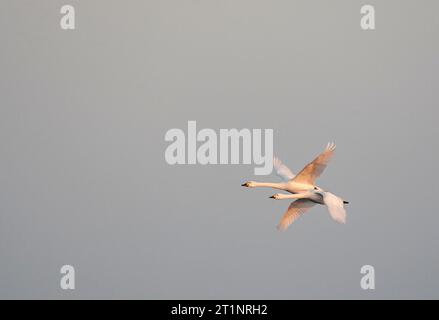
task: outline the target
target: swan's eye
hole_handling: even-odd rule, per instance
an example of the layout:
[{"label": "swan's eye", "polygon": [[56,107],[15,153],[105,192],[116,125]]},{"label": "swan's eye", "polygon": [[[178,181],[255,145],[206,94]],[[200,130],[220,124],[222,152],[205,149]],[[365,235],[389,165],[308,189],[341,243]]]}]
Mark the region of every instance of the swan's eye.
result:
[{"label": "swan's eye", "polygon": [[314,190],[318,190],[318,188],[316,187],[314,187]]}]

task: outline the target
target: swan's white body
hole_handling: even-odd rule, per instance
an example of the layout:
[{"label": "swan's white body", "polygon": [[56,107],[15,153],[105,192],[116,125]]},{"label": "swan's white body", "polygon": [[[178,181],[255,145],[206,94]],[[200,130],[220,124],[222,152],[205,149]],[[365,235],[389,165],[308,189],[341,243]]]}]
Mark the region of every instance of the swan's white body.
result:
[{"label": "swan's white body", "polygon": [[286,181],[278,183],[260,182],[249,181],[242,185],[250,188],[259,187],[269,187],[290,192],[290,194],[276,194],[270,197],[278,200],[287,199],[296,199],[289,207],[278,226],[279,230],[286,230],[290,224],[316,204],[326,205],[332,218],[338,222],[342,223],[346,223],[346,212],[343,205],[347,202],[331,193],[324,190],[316,185],[315,181],[325,169],[335,150],[335,144],[329,143],[324,151],[320,155],[307,165],[296,175],[276,157],[273,166],[277,174]]},{"label": "swan's white body", "polygon": [[308,191],[314,189],[315,186],[310,184],[300,183],[290,180],[290,181],[278,183],[272,183],[256,182],[252,181],[245,183],[247,184],[246,186],[251,188],[258,187],[269,187],[294,193],[299,193]]}]

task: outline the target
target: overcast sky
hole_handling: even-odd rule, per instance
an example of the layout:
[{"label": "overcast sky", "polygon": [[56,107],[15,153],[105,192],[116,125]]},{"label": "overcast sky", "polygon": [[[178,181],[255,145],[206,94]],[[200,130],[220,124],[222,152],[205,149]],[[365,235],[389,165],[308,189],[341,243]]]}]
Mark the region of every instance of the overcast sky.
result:
[{"label": "overcast sky", "polygon": [[[344,298],[439,298],[438,216],[437,195],[439,68],[439,3],[435,1],[368,1],[376,9],[376,31],[363,31],[360,27],[360,8],[365,2],[354,0],[318,1],[290,1],[244,0],[68,1],[76,10],[76,30],[60,30],[60,9],[65,1],[1,1],[0,6],[0,95],[0,298],[127,298],[150,299],[234,298],[249,299]],[[164,155],[167,145],[165,134],[171,127],[186,130],[188,120],[196,120],[198,129],[257,128],[274,129],[274,150],[295,173],[322,151],[328,141],[336,141],[338,152],[318,182],[320,186],[350,201],[346,226],[335,223],[322,205],[314,208],[282,234],[275,228],[290,202],[269,200],[272,190],[242,188],[241,183],[249,180],[278,181],[275,176],[254,176],[254,165],[167,165]],[[360,267],[367,264],[376,267],[376,290],[365,291],[360,288]],[[67,263],[76,268],[76,290],[60,290],[60,268]]]}]

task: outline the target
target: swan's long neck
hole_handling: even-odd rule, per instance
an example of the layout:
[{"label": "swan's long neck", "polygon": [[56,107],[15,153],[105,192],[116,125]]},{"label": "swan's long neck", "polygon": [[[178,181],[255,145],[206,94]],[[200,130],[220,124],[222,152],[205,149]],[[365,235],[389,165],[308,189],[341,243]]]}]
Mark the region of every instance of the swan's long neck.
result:
[{"label": "swan's long neck", "polygon": [[266,187],[278,189],[282,190],[286,190],[286,186],[287,187],[285,183],[279,183],[261,182],[254,182],[254,187]]},{"label": "swan's long neck", "polygon": [[298,193],[300,194],[278,194],[278,199],[299,199],[306,198],[310,195],[308,194],[302,194]]}]

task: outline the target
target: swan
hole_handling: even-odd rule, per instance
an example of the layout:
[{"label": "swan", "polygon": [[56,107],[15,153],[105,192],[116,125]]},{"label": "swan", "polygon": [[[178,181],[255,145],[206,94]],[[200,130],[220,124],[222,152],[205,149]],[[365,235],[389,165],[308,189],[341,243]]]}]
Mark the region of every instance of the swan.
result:
[{"label": "swan", "polygon": [[316,204],[326,205],[331,217],[336,221],[340,223],[346,223],[346,212],[344,205],[350,203],[341,198],[321,188],[315,184],[315,180],[321,175],[334,154],[336,146],[334,143],[328,143],[324,151],[311,162],[309,163],[296,175],[277,157],[274,158],[273,165],[276,174],[282,178],[284,182],[277,183],[249,181],[241,185],[248,188],[262,187],[269,187],[290,192],[290,194],[285,194],[277,193],[270,197],[277,200],[292,199],[296,199],[289,206],[277,227],[279,230],[284,231],[303,214]]}]

